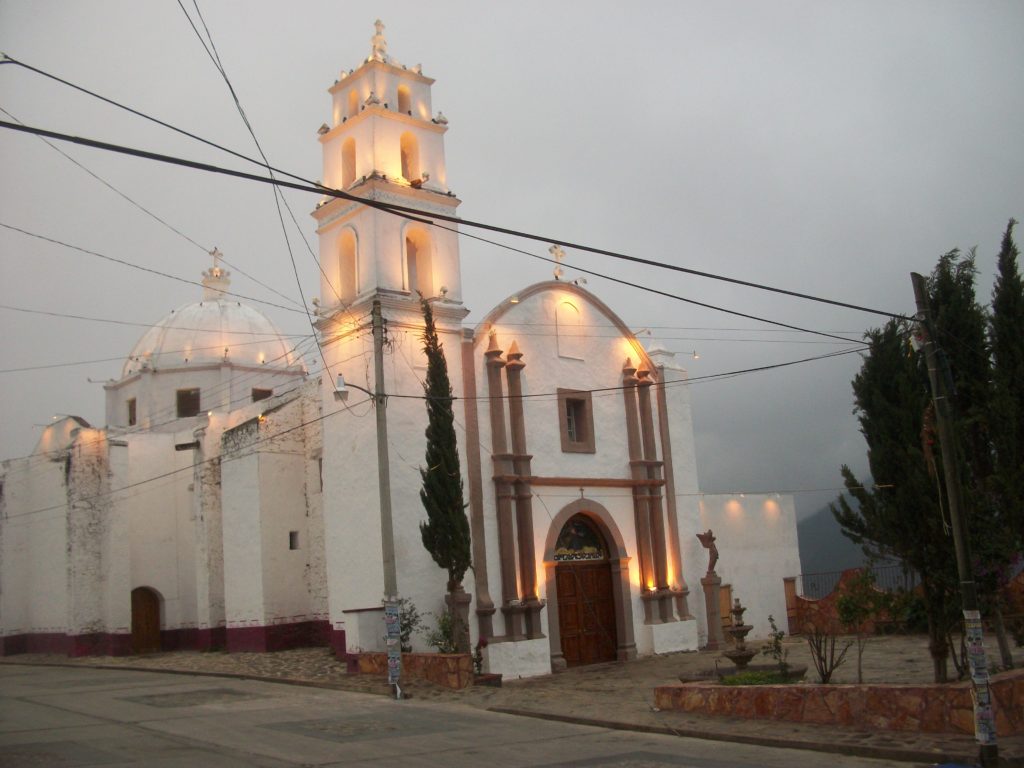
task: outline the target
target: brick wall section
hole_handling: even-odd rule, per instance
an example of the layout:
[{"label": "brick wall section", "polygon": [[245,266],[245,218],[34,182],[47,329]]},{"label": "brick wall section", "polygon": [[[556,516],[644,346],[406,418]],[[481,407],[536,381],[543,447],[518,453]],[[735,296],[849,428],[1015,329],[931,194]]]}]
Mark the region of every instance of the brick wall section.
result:
[{"label": "brick wall section", "polygon": [[[730,686],[696,682],[660,686],[655,689],[655,705],[664,711],[669,709],[708,715],[835,725],[865,729],[974,734],[973,707],[970,682],[939,685],[798,685]],[[1024,735],[1024,669],[993,675],[992,690],[995,700],[996,728],[998,735]]]},{"label": "brick wall section", "polygon": [[[472,659],[469,654],[404,653],[402,657],[402,677],[425,680],[450,689],[460,690],[469,686],[473,679]],[[385,653],[359,653],[357,661],[357,673],[368,674],[387,676],[387,658]]]}]

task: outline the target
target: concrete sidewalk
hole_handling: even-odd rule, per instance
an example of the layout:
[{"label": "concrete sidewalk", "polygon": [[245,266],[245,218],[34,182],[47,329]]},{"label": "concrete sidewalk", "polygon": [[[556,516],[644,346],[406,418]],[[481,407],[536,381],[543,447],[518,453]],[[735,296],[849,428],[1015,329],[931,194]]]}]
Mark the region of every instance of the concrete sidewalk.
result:
[{"label": "concrete sidewalk", "polygon": [[[652,657],[628,663],[614,663],[575,668],[559,674],[524,680],[508,681],[500,688],[474,686],[460,692],[412,680],[402,687],[415,700],[444,703],[458,703],[503,713],[641,732],[658,733],[757,745],[794,748],[928,764],[947,763],[971,764],[977,756],[977,746],[970,736],[884,731],[866,731],[760,720],[706,717],[656,710],[653,706],[653,687],[673,681],[681,674],[714,669],[718,652],[694,652]],[[28,655],[3,658],[2,663],[58,664],[187,673],[284,682],[310,686],[389,695],[383,680],[362,676],[349,676],[328,650],[317,648],[266,654],[242,654],[175,652],[138,657],[68,659],[54,656]],[[931,669],[925,638],[896,636],[872,639],[864,655],[865,682],[921,683],[930,681]],[[1003,737],[998,741],[1003,764],[1024,766],[1024,736]],[[786,641],[791,663],[808,664],[806,645],[800,639]],[[852,658],[835,674],[834,682],[854,682],[856,675],[856,658]],[[1016,649],[1015,664],[1024,666],[1024,650]]]}]

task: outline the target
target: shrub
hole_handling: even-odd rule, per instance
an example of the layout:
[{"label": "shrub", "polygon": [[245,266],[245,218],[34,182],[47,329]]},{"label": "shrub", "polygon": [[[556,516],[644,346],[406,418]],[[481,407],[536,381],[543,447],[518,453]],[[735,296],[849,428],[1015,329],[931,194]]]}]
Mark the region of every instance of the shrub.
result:
[{"label": "shrub", "polygon": [[769,622],[771,629],[768,642],[762,646],[761,653],[766,656],[769,656],[775,659],[779,669],[779,673],[783,678],[787,674],[789,665],[787,660],[788,654],[788,648],[784,647],[782,642],[786,633],[778,628],[773,616],[769,614]]},{"label": "shrub", "polygon": [[450,612],[445,611],[440,614],[429,614],[436,618],[437,624],[435,628],[427,633],[426,640],[429,645],[437,649],[437,652],[448,654],[457,652],[454,621]]}]

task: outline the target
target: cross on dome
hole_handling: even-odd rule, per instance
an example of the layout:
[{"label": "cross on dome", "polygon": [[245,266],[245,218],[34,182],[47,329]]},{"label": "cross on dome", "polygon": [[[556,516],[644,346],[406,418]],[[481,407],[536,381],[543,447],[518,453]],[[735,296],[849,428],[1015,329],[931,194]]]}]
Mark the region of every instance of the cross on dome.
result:
[{"label": "cross on dome", "polygon": [[229,271],[223,269],[220,265],[223,255],[215,246],[209,253],[213,260],[213,264],[210,269],[202,273],[202,284],[204,288],[203,299],[208,300],[220,298],[230,285]]}]

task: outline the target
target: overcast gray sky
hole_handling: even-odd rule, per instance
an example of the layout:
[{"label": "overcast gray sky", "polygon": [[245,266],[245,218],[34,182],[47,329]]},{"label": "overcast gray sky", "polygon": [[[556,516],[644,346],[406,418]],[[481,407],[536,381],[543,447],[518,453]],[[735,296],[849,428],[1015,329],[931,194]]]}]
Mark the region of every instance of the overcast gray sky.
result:
[{"label": "overcast gray sky", "polygon": [[[979,247],[979,297],[988,300],[999,239],[1009,217],[1024,218],[1024,3],[852,2],[695,3],[525,2],[199,2],[210,33],[263,148],[274,165],[316,180],[321,174],[316,128],[330,119],[329,85],[369,54],[374,19],[385,21],[390,54],[436,79],[432,101],[451,121],[446,140],[449,184],[463,201],[461,216],[905,314],[914,311],[909,271],[929,271],[940,254],[954,247]],[[255,151],[223,83],[177,2],[0,0],[0,51],[248,155]],[[843,462],[864,473],[866,452],[853,415],[849,382],[860,360],[849,356],[692,385],[701,487],[706,491],[836,489]],[[169,274],[195,280],[210,261],[203,250],[150,219],[34,137],[1,130],[0,222]],[[53,414],[73,413],[103,424],[102,381],[114,376],[144,328],[23,312],[2,308],[2,458],[27,454]],[[299,297],[270,190],[259,185],[66,145],[62,149],[206,248],[218,245],[231,263],[292,297]],[[0,305],[146,324],[199,297],[199,289],[0,228]],[[792,333],[588,277],[588,286],[635,328],[648,327],[684,360],[694,377],[809,357],[842,348],[841,342]],[[0,67],[0,106],[29,125],[239,168],[244,164],[10,64]],[[855,338],[884,318],[631,265],[569,249],[567,262],[711,304]],[[470,240],[462,240],[464,292],[472,323],[515,288],[551,277],[550,265]],[[288,225],[306,300],[319,292],[316,265]],[[313,248],[312,195],[286,194]],[[287,333],[309,333],[303,314],[260,306]],[[232,289],[256,298],[285,302],[236,272]],[[809,514],[836,493],[797,493],[798,511]],[[506,240],[544,256],[544,244]]]}]

